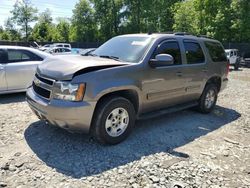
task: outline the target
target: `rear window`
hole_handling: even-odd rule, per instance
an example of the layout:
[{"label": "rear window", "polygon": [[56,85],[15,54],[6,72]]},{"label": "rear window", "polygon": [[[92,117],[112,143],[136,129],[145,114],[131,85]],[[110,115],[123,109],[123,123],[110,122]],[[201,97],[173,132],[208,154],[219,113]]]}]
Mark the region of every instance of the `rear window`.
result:
[{"label": "rear window", "polygon": [[212,42],[205,42],[205,45],[208,50],[211,57],[214,62],[220,62],[227,61],[226,53],[225,52],[223,48],[220,43]]}]

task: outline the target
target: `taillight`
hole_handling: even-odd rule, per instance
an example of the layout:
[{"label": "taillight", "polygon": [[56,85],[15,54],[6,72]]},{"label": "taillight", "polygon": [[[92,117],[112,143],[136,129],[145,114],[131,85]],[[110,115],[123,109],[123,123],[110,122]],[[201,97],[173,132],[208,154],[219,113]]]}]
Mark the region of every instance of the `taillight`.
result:
[{"label": "taillight", "polygon": [[229,61],[227,61],[227,65],[226,76],[228,76],[230,69],[230,65]]}]

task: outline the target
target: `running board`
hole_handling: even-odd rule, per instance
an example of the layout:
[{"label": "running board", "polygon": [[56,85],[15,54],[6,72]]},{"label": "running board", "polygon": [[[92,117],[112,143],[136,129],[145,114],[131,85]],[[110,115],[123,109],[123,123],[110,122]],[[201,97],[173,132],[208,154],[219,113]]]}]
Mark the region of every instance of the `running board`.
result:
[{"label": "running board", "polygon": [[187,103],[179,105],[178,105],[164,109],[151,112],[147,113],[145,113],[139,116],[138,119],[149,119],[153,118],[167,114],[179,111],[183,111],[182,110],[190,108],[198,105],[198,102],[190,102],[192,103]]}]

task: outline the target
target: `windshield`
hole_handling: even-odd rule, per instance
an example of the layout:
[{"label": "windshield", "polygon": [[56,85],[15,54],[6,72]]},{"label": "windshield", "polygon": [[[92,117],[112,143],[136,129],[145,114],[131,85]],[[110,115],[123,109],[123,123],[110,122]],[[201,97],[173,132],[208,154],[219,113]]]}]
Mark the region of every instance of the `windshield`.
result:
[{"label": "windshield", "polygon": [[112,57],[118,59],[122,61],[137,63],[140,61],[150,44],[151,44],[152,38],[148,37],[136,36],[121,36],[113,38],[105,43],[93,52],[90,54],[93,55],[104,57]]}]

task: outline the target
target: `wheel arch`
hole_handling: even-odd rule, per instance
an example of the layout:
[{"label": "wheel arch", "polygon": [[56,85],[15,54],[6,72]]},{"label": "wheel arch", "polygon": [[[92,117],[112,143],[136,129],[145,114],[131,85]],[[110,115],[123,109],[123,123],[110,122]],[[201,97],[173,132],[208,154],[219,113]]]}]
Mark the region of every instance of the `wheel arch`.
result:
[{"label": "wheel arch", "polygon": [[218,90],[219,93],[221,89],[222,80],[221,77],[220,77],[216,75],[212,76],[211,79],[210,77],[206,83],[205,87],[209,84],[215,84]]}]

